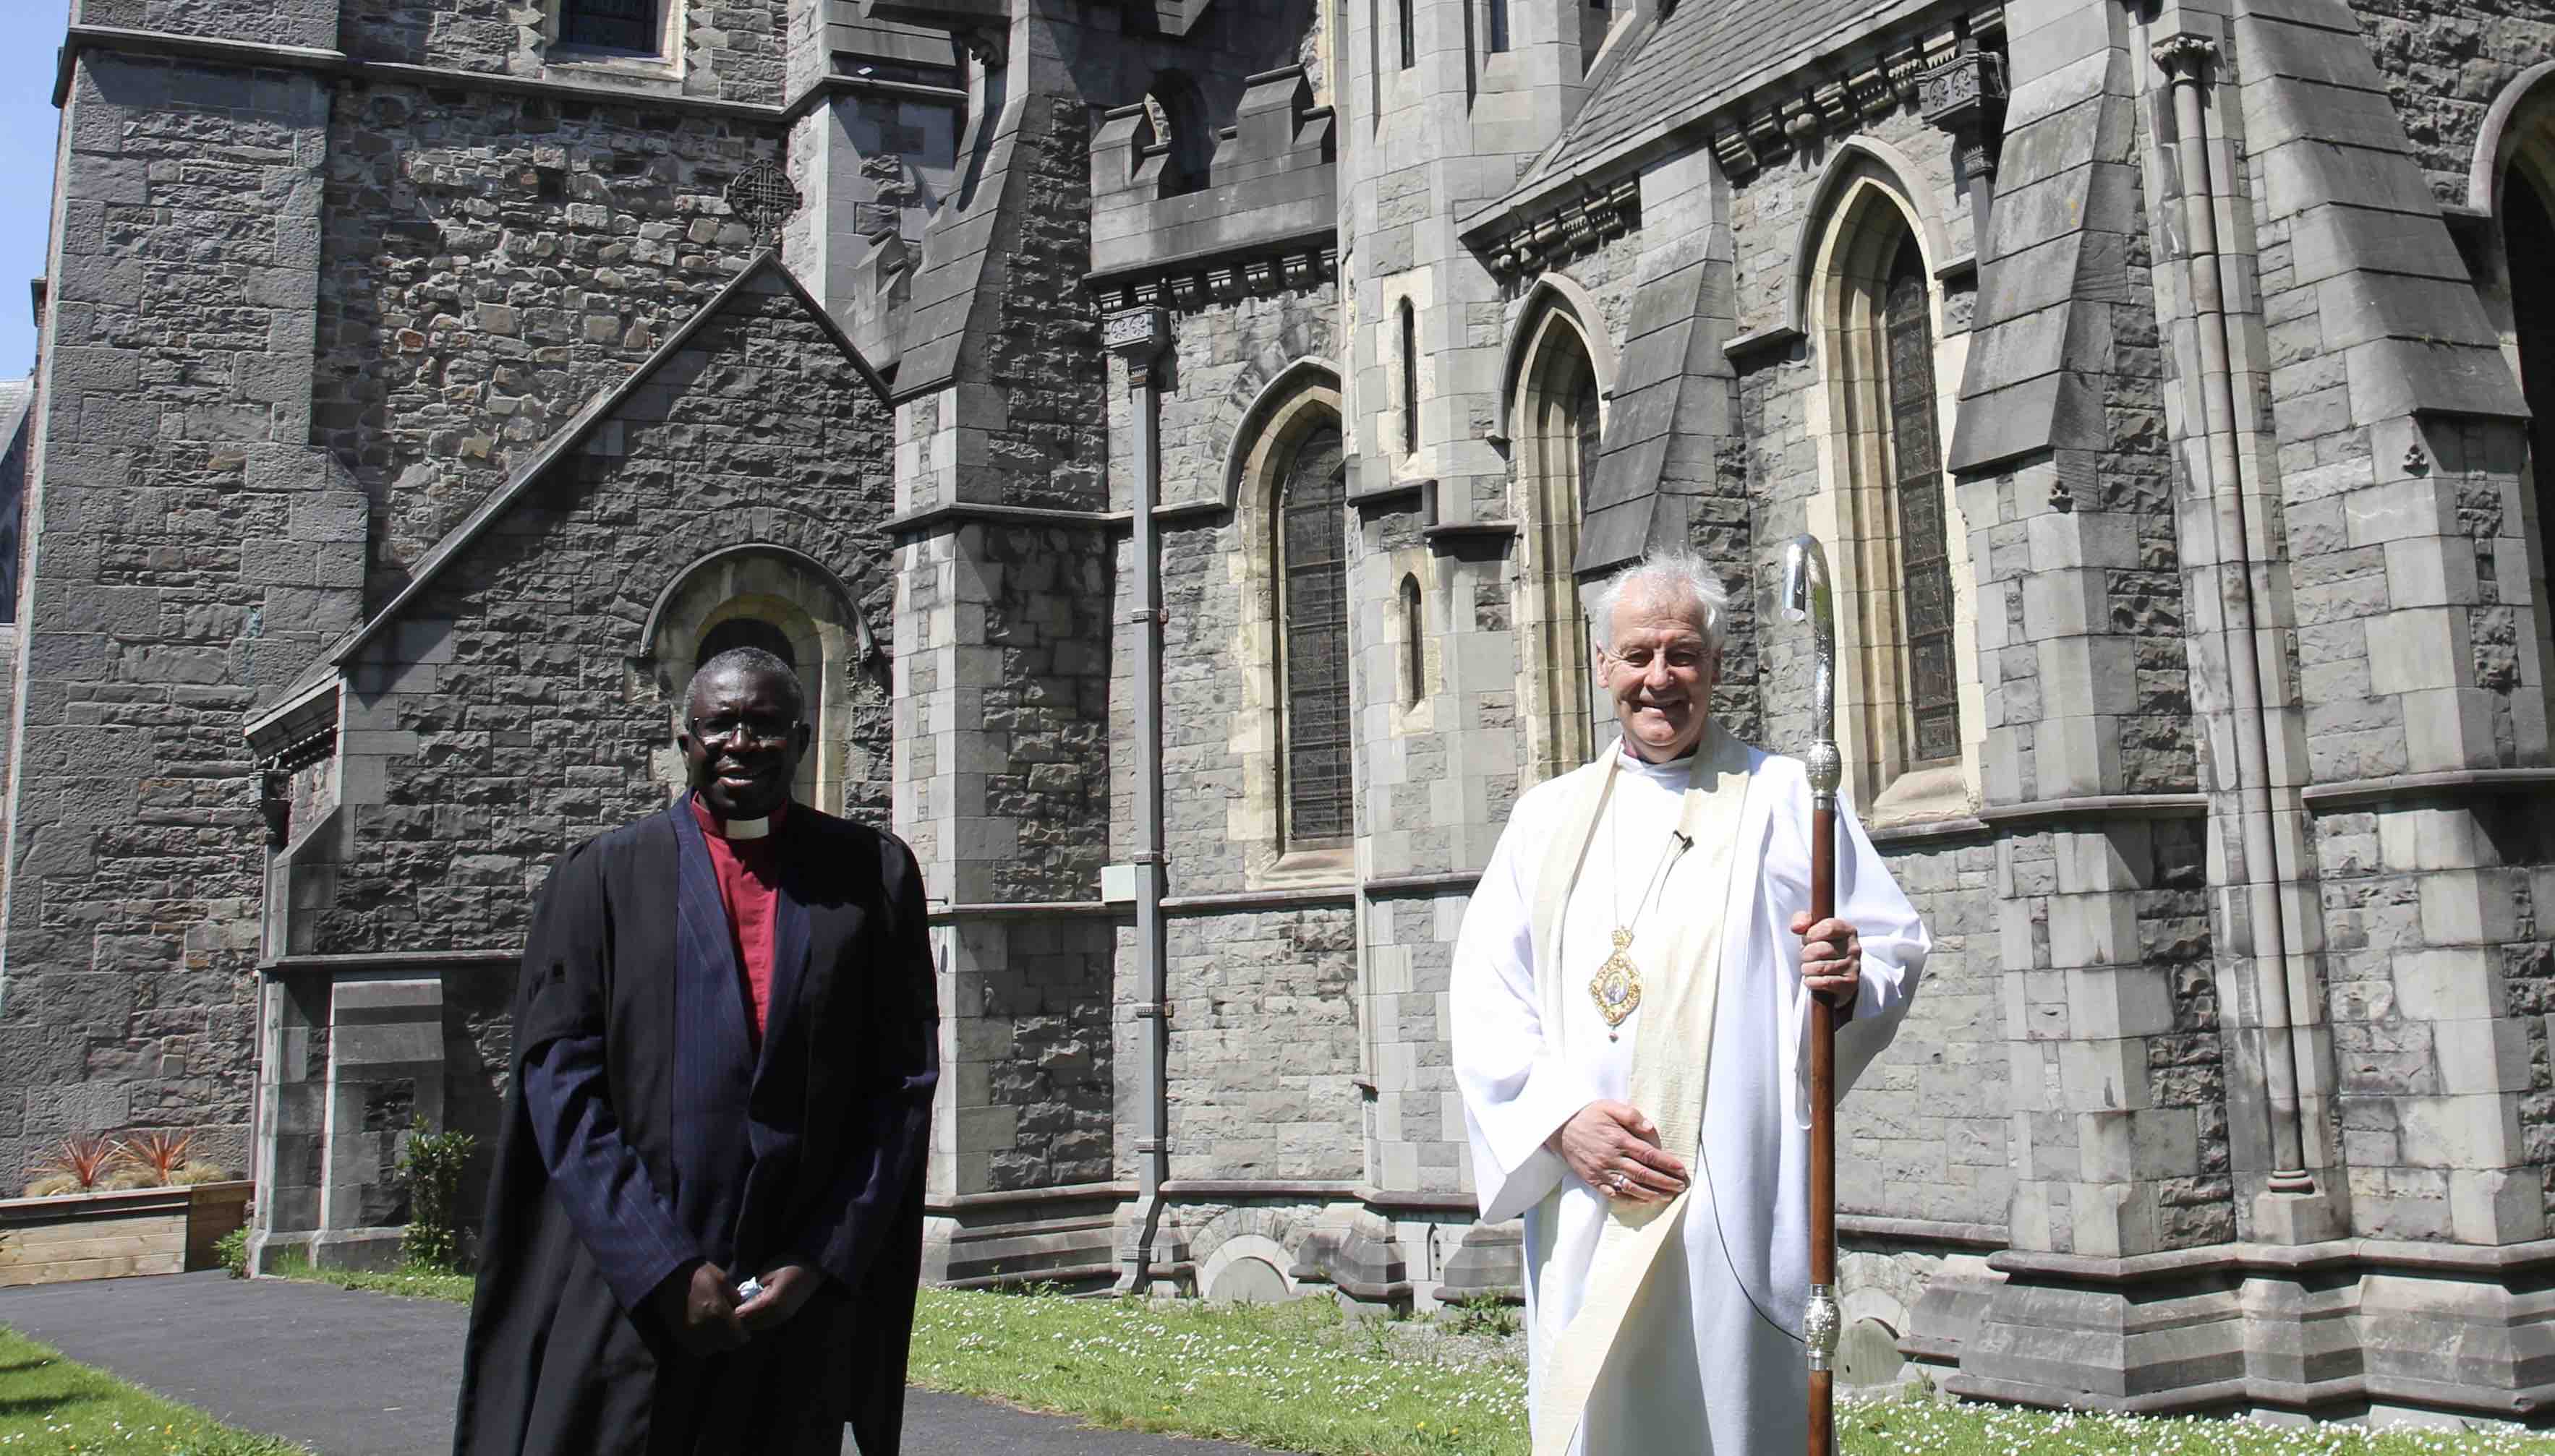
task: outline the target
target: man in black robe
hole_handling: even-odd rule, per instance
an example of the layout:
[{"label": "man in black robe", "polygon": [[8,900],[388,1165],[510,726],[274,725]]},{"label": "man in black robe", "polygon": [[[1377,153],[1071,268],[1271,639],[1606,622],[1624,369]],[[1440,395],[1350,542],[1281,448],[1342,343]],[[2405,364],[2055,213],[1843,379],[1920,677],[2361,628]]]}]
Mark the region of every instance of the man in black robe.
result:
[{"label": "man in black robe", "polygon": [[864,1456],[895,1456],[919,1260],[921,1167],[937,1064],[937,1007],[917,862],[895,836],[788,801],[809,736],[798,679],[773,655],[743,648],[714,658],[695,674],[678,737],[693,789],[668,809],[568,850],[541,892],[515,1006],[513,1078],[491,1185],[455,1433],[455,1456],[739,1452],[836,1453],[848,1422]]}]

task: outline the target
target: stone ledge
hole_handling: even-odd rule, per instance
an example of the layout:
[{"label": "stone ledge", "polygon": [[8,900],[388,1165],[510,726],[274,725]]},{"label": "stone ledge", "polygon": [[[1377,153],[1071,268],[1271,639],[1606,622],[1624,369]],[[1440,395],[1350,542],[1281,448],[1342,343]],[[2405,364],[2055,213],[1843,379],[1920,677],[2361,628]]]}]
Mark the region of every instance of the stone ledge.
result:
[{"label": "stone ledge", "polygon": [[2301,799],[2312,812],[2335,812],[2410,798],[2465,795],[2489,795],[2543,792],[2555,789],[2555,768],[2519,768],[2447,771],[2392,776],[2306,786],[2300,792]]},{"label": "stone ledge", "polygon": [[1990,1267],[2000,1272],[2078,1283],[2121,1284],[2175,1279],[2226,1272],[2284,1275],[2354,1267],[2453,1274],[2487,1278],[2555,1271],[2555,1238],[2498,1246],[2448,1245],[2396,1240],[2349,1239],[2294,1246],[2239,1243],[2116,1258],[2007,1249],[1989,1258]]},{"label": "stone ledge", "polygon": [[1943,818],[1865,826],[1866,837],[1877,846],[1921,844],[1990,834],[1996,831],[1997,826],[1978,816],[1965,814]]},{"label": "stone ledge", "polygon": [[2210,808],[2207,794],[2197,793],[2092,795],[1984,806],[1976,811],[1976,817],[1991,828],[2005,831],[2030,824],[2059,823],[2072,819],[2204,817]]},{"label": "stone ledge", "polygon": [[967,90],[923,83],[836,73],[830,73],[809,83],[800,93],[779,108],[778,119],[792,123],[837,95],[848,94],[951,106],[963,110],[968,100]]},{"label": "stone ledge", "polygon": [[1424,898],[1446,893],[1469,893],[1479,882],[1482,873],[1476,869],[1446,872],[1413,874],[1369,879],[1360,888],[1368,899]]},{"label": "stone ledge", "polygon": [[1199,915],[1232,910],[1304,909],[1310,907],[1353,904],[1358,890],[1352,883],[1317,885],[1179,897],[1167,897],[1159,903],[1165,914]]},{"label": "stone ledge", "polygon": [[[917,508],[889,518],[881,527],[889,535],[916,535],[969,524],[1038,526],[1132,532],[1135,514],[1129,510],[1087,511],[1068,508],[1004,505],[994,503],[952,502]],[[1156,524],[1182,525],[1193,519],[1229,514],[1233,508],[1224,501],[1188,501],[1157,505],[1151,515]]]},{"label": "stone ledge", "polygon": [[1938,1246],[1971,1250],[2004,1251],[2008,1245],[2008,1230],[1990,1225],[1884,1216],[1839,1213],[1835,1222],[1840,1245],[1848,1241],[1879,1244]]},{"label": "stone ledge", "polygon": [[1726,341],[1722,347],[1723,354],[1735,365],[1758,355],[1779,353],[1788,358],[1792,350],[1806,339],[1806,333],[1798,327],[1785,323],[1760,328]]},{"label": "stone ledge", "polygon": [[317,954],[290,954],[262,962],[260,969],[270,977],[308,974],[368,973],[383,971],[431,971],[438,972],[513,969],[521,965],[523,949],[505,948],[400,952],[396,951]]},{"label": "stone ledge", "polygon": [[[928,905],[926,918],[929,923],[942,924],[964,919],[1025,919],[1104,917],[1119,912],[1120,907],[1104,901],[1073,901],[1069,902],[985,902],[935,903]],[[1125,911],[1133,913],[1131,902]]]}]

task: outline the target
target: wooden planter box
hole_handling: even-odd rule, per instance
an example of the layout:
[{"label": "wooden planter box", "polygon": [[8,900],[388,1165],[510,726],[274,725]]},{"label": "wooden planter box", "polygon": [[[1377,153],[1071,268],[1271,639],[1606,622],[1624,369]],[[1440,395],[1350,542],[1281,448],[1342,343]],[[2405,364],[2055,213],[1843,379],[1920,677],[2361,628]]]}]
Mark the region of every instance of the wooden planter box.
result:
[{"label": "wooden planter box", "polygon": [[215,1243],[245,1223],[252,1182],[236,1181],[0,1201],[0,1286],[186,1272],[218,1267]]}]

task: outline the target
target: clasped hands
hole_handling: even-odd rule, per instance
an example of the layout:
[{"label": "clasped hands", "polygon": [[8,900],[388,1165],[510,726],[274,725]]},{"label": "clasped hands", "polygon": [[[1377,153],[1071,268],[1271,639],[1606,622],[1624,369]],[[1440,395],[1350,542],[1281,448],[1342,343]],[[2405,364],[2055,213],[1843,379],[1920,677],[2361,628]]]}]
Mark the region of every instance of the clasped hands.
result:
[{"label": "clasped hands", "polygon": [[816,1290],[821,1274],[802,1263],[780,1263],[757,1275],[764,1289],[751,1299],[739,1300],[734,1278],[720,1267],[702,1260],[665,1279],[650,1296],[660,1317],[686,1352],[700,1358],[743,1347],[753,1336],[791,1320]]},{"label": "clasped hands", "polygon": [[[1660,1148],[1657,1125],[1630,1103],[1603,1098],[1585,1105],[1547,1139],[1547,1145],[1560,1154],[1573,1173],[1605,1196],[1642,1204],[1677,1197],[1689,1183],[1686,1164]],[[1859,986],[1861,946],[1854,926],[1834,917],[1814,922],[1805,910],[1794,914],[1789,929],[1801,939],[1800,968],[1806,987],[1848,1006]]]}]

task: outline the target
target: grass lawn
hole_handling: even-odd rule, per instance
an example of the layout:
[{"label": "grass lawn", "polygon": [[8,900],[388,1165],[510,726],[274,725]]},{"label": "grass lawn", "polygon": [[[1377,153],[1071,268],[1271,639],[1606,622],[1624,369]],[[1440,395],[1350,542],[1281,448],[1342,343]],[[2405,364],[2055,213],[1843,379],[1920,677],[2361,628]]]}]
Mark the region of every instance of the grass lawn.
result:
[{"label": "grass lawn", "polygon": [[[1446,1321],[1352,1319],[1320,1298],[1279,1306],[1219,1306],[927,1289],[919,1296],[912,1368],[914,1385],[1080,1416],[1104,1425],[1226,1439],[1318,1456],[1525,1456],[1524,1369],[1511,1341],[1461,1331]],[[1840,1413],[1841,1444],[1851,1456],[2010,1456],[2081,1452],[2141,1456],[2418,1456],[2449,1451],[2497,1456],[2555,1456],[2555,1436],[2485,1433],[2371,1432],[2352,1426],[2287,1427],[2214,1419],[2136,1419],[2015,1410],[1909,1398],[1852,1404]],[[370,1274],[303,1271],[296,1274],[360,1289],[467,1302],[468,1276],[426,1273]]]},{"label": "grass lawn", "polygon": [[131,1456],[307,1456],[303,1446],[230,1428],[199,1412],[63,1358],[52,1349],[0,1327],[0,1452],[8,1456],[88,1456],[92,1453],[127,1453]]}]

